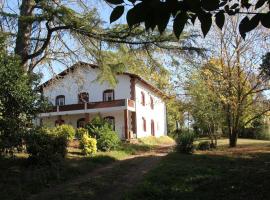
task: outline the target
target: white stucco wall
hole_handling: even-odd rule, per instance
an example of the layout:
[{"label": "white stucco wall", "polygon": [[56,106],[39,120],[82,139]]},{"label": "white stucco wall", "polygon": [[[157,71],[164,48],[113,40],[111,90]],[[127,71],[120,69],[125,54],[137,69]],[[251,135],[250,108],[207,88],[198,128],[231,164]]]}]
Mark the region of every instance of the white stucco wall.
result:
[{"label": "white stucco wall", "polygon": [[[155,93],[148,89],[145,85],[140,82],[137,82],[135,88],[136,104],[136,108],[137,130],[137,136],[138,138],[142,137],[151,136],[151,120],[154,120],[155,130],[155,136],[159,137],[160,136],[167,135],[167,131],[166,112],[166,106],[164,102],[161,97],[157,96]],[[141,103],[141,92],[144,92],[145,96],[145,105],[144,107]],[[142,117],[144,117],[146,121],[146,133],[143,129],[143,124]],[[154,102],[154,109],[151,109],[150,100],[150,96],[153,98]]]},{"label": "white stucco wall", "polygon": [[75,70],[75,72],[67,74],[63,79],[54,80],[55,82],[44,88],[44,96],[48,97],[49,101],[55,105],[55,98],[59,95],[65,95],[65,104],[78,104],[78,94],[82,92],[89,92],[89,101],[94,102],[103,101],[103,91],[109,89],[114,89],[115,94],[115,99],[130,99],[130,77],[125,75],[117,75],[118,83],[115,88],[112,87],[109,83],[105,82],[102,84],[97,81],[96,80],[98,73],[98,69],[86,68],[81,67]]}]

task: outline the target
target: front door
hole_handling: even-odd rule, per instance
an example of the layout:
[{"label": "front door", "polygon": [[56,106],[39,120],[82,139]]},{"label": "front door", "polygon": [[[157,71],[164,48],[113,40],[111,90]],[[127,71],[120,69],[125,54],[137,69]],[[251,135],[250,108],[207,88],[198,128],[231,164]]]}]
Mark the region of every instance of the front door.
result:
[{"label": "front door", "polygon": [[155,121],[151,120],[151,135],[154,136],[155,136],[155,129],[154,122]]}]

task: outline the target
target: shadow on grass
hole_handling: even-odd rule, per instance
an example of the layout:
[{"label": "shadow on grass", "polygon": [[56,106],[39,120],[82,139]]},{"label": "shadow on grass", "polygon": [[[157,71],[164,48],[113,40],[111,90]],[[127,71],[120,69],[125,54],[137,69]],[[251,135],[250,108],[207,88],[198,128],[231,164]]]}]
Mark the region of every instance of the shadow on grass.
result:
[{"label": "shadow on grass", "polygon": [[189,155],[184,155],[177,153],[172,153],[165,158],[160,164],[159,166],[146,175],[145,179],[135,188],[133,192],[126,194],[124,199],[151,199],[155,200],[164,199],[203,200],[207,199],[208,200],[239,200],[243,199],[248,200],[263,200],[270,199],[270,151],[268,148],[268,152],[256,152],[248,153],[242,152],[241,154],[233,155],[226,155],[225,151],[223,155],[212,153],[214,152]]},{"label": "shadow on grass", "polygon": [[93,157],[84,157],[79,149],[72,147],[69,148],[69,152],[67,158],[60,163],[56,163],[51,166],[47,166],[39,165],[41,166],[30,165],[26,157],[22,158],[18,157],[8,158],[0,158],[0,200],[15,200],[27,199],[28,196],[38,193],[47,188],[51,188],[57,185],[67,182],[85,174],[90,173],[94,170],[102,167],[131,155],[149,151],[152,148],[146,145],[128,144],[121,145],[119,150],[107,153],[99,153]]},{"label": "shadow on grass", "polygon": [[116,159],[110,156],[100,155],[101,156],[89,157],[83,157],[75,159],[68,158],[59,163],[50,165],[52,166],[38,166],[30,165],[26,158],[0,158],[0,199],[3,200],[22,200],[31,194],[37,193],[46,188],[54,187],[55,185],[59,184],[76,177],[90,172],[97,168],[102,166],[116,161]]}]

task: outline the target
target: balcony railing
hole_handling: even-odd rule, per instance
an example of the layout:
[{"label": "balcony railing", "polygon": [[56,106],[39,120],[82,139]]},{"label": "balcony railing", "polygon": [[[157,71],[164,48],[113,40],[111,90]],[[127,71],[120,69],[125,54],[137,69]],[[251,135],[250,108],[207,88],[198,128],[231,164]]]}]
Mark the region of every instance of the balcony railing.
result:
[{"label": "balcony railing", "polygon": [[71,104],[59,106],[55,106],[53,107],[49,110],[46,112],[60,112],[69,111],[82,110],[93,109],[106,108],[119,107],[126,106],[131,108],[135,108],[135,103],[133,100],[127,99],[121,99],[119,100],[106,101],[98,102],[91,102],[76,104]]}]

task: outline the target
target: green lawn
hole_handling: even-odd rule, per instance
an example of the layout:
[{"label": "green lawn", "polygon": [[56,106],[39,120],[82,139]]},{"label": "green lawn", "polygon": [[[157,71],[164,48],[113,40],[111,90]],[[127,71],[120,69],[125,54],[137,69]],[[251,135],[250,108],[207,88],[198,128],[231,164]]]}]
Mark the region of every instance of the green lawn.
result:
[{"label": "green lawn", "polygon": [[153,170],[149,172],[141,183],[131,192],[125,195],[125,199],[154,199],[152,200],[165,199],[196,200],[196,199],[209,200],[239,200],[243,199],[248,200],[265,200],[270,199],[270,141],[261,141],[255,140],[239,139],[239,147],[232,149],[227,148],[228,140],[219,140],[220,147],[216,151],[197,152],[192,155],[185,155],[177,153],[172,153],[165,157],[159,165]]},{"label": "green lawn", "polygon": [[19,200],[26,199],[30,195],[38,193],[46,188],[54,187],[54,186],[65,182],[79,176],[90,172],[98,168],[109,164],[116,161],[124,159],[132,155],[150,151],[153,147],[143,144],[125,144],[123,143],[119,150],[110,152],[99,152],[93,157],[86,157],[81,154],[79,149],[70,147],[67,157],[63,162],[50,167],[42,166],[31,166],[27,160],[27,154],[18,154],[12,158],[0,158],[0,200]]}]

